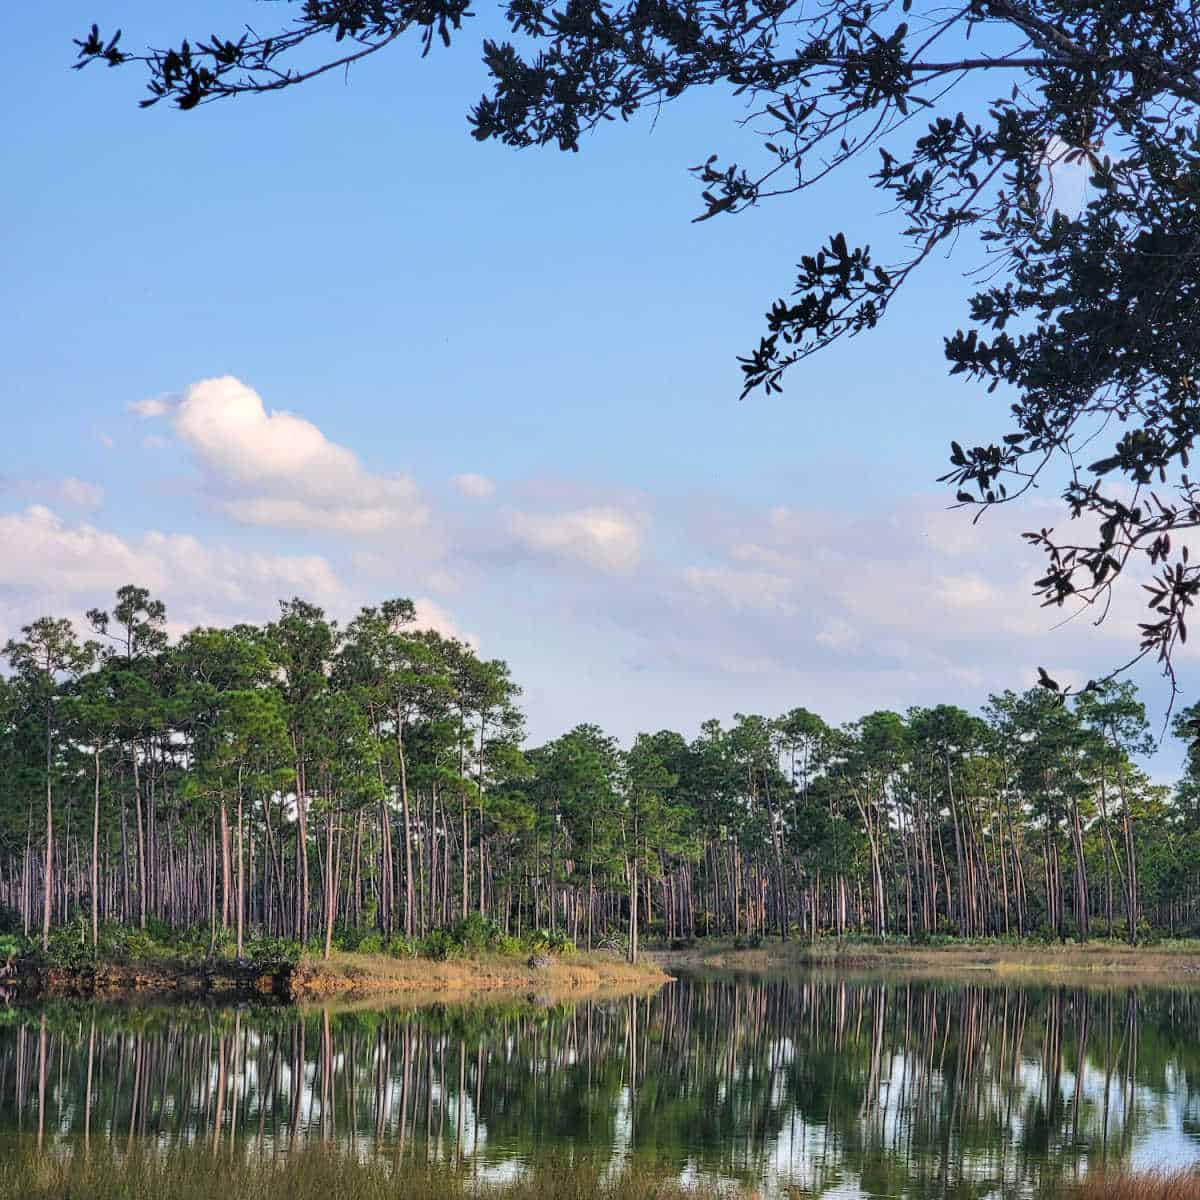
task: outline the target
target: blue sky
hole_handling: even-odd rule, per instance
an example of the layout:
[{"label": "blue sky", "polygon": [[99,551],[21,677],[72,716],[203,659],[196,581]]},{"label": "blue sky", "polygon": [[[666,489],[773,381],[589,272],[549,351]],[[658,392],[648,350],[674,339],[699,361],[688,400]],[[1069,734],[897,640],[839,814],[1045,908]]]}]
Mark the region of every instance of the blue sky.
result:
[{"label": "blue sky", "polygon": [[[736,356],[757,342],[766,305],[788,289],[793,263],[837,228],[885,247],[895,231],[857,175],[737,218],[693,224],[699,193],[686,168],[717,151],[732,159],[754,150],[731,97],[700,96],[627,127],[608,126],[574,155],[476,144],[465,115],[486,84],[477,46],[495,18],[477,18],[451,48],[423,60],[409,44],[295,92],[184,113],[137,108],[143,82],[136,70],[71,72],[72,42],[94,20],[124,28],[127,48],[277,18],[283,7],[228,0],[196,6],[65,0],[7,15],[9,59],[0,80],[8,186],[0,194],[0,347],[6,367],[0,394],[9,432],[0,460],[0,635],[45,609],[76,615],[137,573],[164,596],[176,624],[271,616],[277,598],[302,590],[340,616],[392,594],[420,597],[428,620],[476,639],[482,653],[507,658],[524,687],[534,739],[592,719],[620,734],[802,704],[840,721],[875,708],[948,700],[974,707],[991,691],[1028,685],[1041,662],[1079,679],[1128,655],[1128,622],[1058,631],[1027,593],[1038,566],[1017,537],[1055,509],[1001,514],[974,531],[937,488],[948,442],[992,434],[1005,403],[944,376],[940,336],[962,321],[967,260],[933,264],[881,330],[807,364],[780,397],[739,400]],[[203,7],[204,28],[188,27],[177,12]],[[1150,671],[1142,677],[1160,709],[1165,694]]]}]

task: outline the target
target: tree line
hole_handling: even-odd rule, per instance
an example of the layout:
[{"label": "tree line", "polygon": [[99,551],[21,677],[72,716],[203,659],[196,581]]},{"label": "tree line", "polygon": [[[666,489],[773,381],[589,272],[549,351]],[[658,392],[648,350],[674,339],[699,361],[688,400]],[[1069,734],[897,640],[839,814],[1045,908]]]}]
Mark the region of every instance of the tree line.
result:
[{"label": "tree line", "polygon": [[[407,944],[462,921],[481,919],[507,938],[546,929],[590,948],[619,941],[635,960],[641,939],[886,936],[1128,938],[1195,932],[1200,924],[1200,751],[1193,749],[1175,788],[1154,783],[1136,763],[1154,748],[1144,706],[1131,683],[1108,683],[1067,700],[1044,688],[993,695],[978,715],[950,705],[874,712],[837,727],[802,707],[775,718],[737,714],[730,725],[708,720],[692,741],[671,729],[637,736],[628,748],[589,723],[537,747],[526,746],[518,687],[504,661],[483,659],[465,642],[420,628],[407,598],[363,608],[344,628],[303,599],[284,601],[275,622],[195,629],[170,643],[164,605],[143,588],[124,586],[110,609],[88,612],[89,638],[64,619],[38,618],[3,648],[12,672],[0,680],[0,916],[48,948],[53,928],[70,925],[96,949],[102,924],[204,930],[242,955],[251,934],[290,939],[326,954],[356,931]],[[1176,716],[1175,731],[1192,745],[1199,705]]]}]

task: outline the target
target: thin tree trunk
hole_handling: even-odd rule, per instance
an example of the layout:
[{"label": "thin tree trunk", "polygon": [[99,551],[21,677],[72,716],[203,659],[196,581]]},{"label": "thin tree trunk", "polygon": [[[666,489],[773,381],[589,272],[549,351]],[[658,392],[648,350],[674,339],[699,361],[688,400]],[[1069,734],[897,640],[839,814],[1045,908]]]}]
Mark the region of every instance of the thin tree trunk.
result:
[{"label": "thin tree trunk", "polygon": [[101,762],[101,746],[98,740],[94,746],[94,784],[91,873],[91,917],[93,949],[94,953],[98,950],[98,933],[100,896],[99,885],[99,829]]}]

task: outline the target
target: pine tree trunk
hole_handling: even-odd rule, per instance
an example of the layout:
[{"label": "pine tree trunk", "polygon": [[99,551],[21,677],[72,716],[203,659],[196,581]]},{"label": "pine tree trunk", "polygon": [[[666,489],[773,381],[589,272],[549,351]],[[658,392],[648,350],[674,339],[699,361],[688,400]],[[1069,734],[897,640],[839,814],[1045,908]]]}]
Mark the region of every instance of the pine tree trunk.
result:
[{"label": "pine tree trunk", "polygon": [[101,746],[98,740],[94,747],[94,782],[91,873],[91,890],[92,894],[91,915],[93,949],[94,953],[98,950],[98,933],[100,896],[99,885],[99,827],[100,805],[101,763]]},{"label": "pine tree trunk", "polygon": [[51,922],[52,908],[53,838],[53,748],[51,710],[48,704],[46,722],[46,843],[44,865],[42,939],[43,952],[48,951],[49,934]]}]

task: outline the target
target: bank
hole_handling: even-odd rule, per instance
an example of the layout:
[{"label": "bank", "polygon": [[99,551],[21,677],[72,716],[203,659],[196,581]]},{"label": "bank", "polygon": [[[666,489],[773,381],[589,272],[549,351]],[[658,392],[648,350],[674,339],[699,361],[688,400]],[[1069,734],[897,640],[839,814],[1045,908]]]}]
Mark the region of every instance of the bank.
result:
[{"label": "bank", "polygon": [[486,954],[475,957],[438,961],[336,952],[328,959],[310,958],[300,961],[289,978],[289,998],[300,1003],[334,997],[357,998],[395,994],[431,993],[457,1000],[491,992],[578,994],[617,990],[636,990],[661,986],[671,978],[661,965],[648,958],[631,965],[618,955],[603,953],[522,957]]},{"label": "bank", "polygon": [[335,951],[328,959],[305,956],[295,963],[169,958],[135,961],[101,961],[65,966],[30,958],[14,961],[0,978],[0,992],[27,1001],[53,997],[77,997],[118,1000],[122,997],[248,999],[293,1003],[417,994],[460,999],[499,992],[563,995],[654,988],[670,981],[667,972],[650,958],[632,965],[616,954],[533,955],[525,957],[490,954],[437,960]]},{"label": "bank", "polygon": [[1085,943],[1049,944],[1038,942],[957,941],[935,944],[921,944],[904,941],[867,941],[823,939],[815,943],[797,940],[764,939],[754,946],[730,940],[701,941],[681,949],[649,951],[649,955],[664,971],[708,969],[763,973],[797,970],[882,971],[963,979],[982,976],[1111,979],[1129,978],[1154,982],[1200,982],[1200,940],[1189,939],[1132,948],[1129,944],[1097,940]]}]

